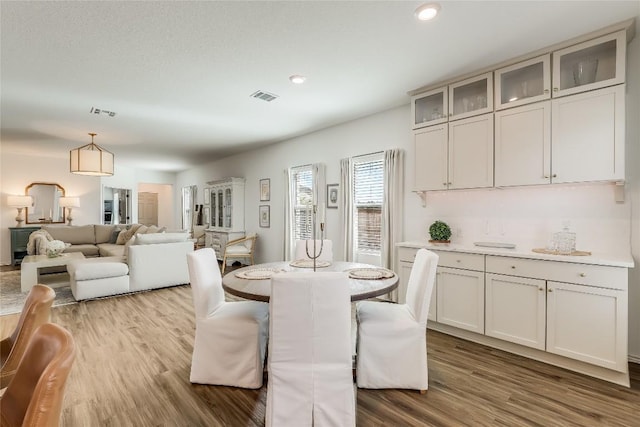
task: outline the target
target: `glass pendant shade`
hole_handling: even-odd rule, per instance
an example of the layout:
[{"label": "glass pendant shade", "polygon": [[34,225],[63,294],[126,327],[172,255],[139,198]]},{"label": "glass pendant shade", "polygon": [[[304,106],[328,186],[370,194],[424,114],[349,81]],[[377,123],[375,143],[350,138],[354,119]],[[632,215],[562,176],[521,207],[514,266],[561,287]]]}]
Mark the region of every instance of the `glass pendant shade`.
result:
[{"label": "glass pendant shade", "polygon": [[89,133],[92,137],[92,142],[88,144],[70,151],[70,171],[75,174],[97,176],[111,176],[114,172],[114,154],[93,143],[93,137],[97,134],[93,133]]}]

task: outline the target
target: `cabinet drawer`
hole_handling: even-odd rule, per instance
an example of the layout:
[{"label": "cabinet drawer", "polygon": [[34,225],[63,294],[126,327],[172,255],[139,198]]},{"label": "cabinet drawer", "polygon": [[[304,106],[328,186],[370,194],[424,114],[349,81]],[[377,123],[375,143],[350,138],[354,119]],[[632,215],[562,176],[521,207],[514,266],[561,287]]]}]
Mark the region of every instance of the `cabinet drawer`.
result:
[{"label": "cabinet drawer", "polygon": [[486,256],[486,272],[523,277],[537,278],[561,282],[579,284],[604,288],[627,290],[627,268],[559,262],[494,256]]},{"label": "cabinet drawer", "polygon": [[416,255],[419,249],[416,248],[398,247],[398,261],[404,261],[413,263]]},{"label": "cabinet drawer", "polygon": [[438,266],[457,268],[480,271],[484,271],[484,255],[478,254],[461,253],[440,251],[435,251],[439,256]]}]

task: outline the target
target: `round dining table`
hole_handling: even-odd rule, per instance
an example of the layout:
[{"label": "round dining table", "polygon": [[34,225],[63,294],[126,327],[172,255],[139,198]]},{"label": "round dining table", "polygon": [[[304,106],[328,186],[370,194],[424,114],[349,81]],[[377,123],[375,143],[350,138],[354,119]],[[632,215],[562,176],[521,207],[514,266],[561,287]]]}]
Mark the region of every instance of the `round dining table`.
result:
[{"label": "round dining table", "polygon": [[[244,273],[256,270],[265,270],[287,272],[312,272],[314,268],[304,268],[291,266],[291,261],[276,262],[253,265],[241,268],[228,273],[222,279],[223,288],[232,295],[246,299],[268,302],[270,298],[271,284],[270,278],[262,279],[250,279],[239,277]],[[392,272],[393,276],[376,279],[359,279],[349,278],[351,301],[365,300],[389,293],[398,286],[398,275]],[[317,267],[315,272],[343,272],[356,269],[380,269],[380,267],[368,264],[336,261],[325,267]]]}]

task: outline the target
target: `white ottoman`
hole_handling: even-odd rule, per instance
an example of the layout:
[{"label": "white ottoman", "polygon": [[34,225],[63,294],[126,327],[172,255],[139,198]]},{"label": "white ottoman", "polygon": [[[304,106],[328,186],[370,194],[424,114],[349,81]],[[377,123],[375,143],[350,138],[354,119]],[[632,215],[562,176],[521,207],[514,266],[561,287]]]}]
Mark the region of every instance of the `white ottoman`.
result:
[{"label": "white ottoman", "polygon": [[81,300],[106,296],[129,292],[129,287],[128,264],[121,262],[102,262],[99,260],[83,260],[69,263],[67,268],[70,276],[70,285],[73,296],[77,300]]}]

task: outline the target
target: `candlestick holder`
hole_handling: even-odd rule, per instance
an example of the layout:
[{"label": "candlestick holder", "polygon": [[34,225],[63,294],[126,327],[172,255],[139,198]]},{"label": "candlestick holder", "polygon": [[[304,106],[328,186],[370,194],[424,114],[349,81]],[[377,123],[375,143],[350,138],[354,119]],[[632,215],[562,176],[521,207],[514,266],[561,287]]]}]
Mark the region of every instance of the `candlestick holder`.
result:
[{"label": "candlestick holder", "polygon": [[317,228],[316,226],[317,212],[317,205],[313,205],[312,214],[312,229],[313,251],[313,255],[310,254],[309,249],[309,241],[306,239],[305,246],[307,257],[313,260],[313,271],[316,272],[316,265],[317,259],[321,256],[323,248],[323,243],[324,225],[324,221],[320,221],[320,249],[318,253],[317,248],[316,232]]}]

